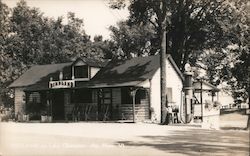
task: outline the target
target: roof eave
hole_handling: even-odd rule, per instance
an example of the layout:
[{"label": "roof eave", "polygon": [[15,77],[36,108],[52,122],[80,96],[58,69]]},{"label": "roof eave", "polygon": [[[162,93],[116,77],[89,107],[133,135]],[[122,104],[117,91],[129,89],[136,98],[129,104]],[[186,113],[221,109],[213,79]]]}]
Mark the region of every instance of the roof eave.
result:
[{"label": "roof eave", "polygon": [[181,80],[184,82],[185,78],[184,80],[184,77],[182,73],[178,67],[170,54],[168,55],[167,56],[167,57],[172,65],[173,65],[174,68]]}]

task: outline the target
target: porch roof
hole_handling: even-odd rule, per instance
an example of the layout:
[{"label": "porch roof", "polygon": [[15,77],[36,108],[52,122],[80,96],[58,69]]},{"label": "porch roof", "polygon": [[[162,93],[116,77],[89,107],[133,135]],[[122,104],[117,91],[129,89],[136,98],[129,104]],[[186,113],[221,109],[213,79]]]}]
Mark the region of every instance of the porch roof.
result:
[{"label": "porch roof", "polygon": [[[143,86],[141,81],[134,81],[118,83],[101,83],[97,84],[87,81],[83,81],[81,82],[76,82],[76,87],[72,88],[62,88],[63,89],[72,89],[89,88],[105,88],[122,87],[133,87],[138,86],[136,87],[141,87]],[[25,88],[24,91],[41,91],[52,90],[56,90],[53,88],[48,88],[48,83],[39,83],[32,85]],[[60,88],[56,88],[56,89],[60,89]]]},{"label": "porch roof", "polygon": [[117,82],[105,83],[101,83],[85,82],[79,82],[79,84],[75,87],[76,89],[79,88],[105,88],[120,87],[136,87],[134,86],[140,87],[142,86],[142,82],[140,81],[131,81],[127,82]]}]

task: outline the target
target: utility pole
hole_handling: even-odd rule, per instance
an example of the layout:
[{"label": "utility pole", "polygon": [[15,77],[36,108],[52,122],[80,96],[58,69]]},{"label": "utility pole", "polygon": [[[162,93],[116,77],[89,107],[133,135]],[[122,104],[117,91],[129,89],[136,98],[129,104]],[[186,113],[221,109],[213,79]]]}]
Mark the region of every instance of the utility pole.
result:
[{"label": "utility pole", "polygon": [[169,123],[165,121],[168,120],[167,117],[166,106],[167,108],[166,93],[166,31],[164,30],[162,35],[160,57],[160,76],[161,92],[161,124],[162,124]]},{"label": "utility pole", "polygon": [[248,111],[248,118],[247,125],[247,129],[250,130],[250,97],[249,99],[250,93],[250,68],[249,66],[247,70],[249,71],[247,72],[248,74],[247,84],[248,88],[247,86],[248,90],[248,105],[249,105],[248,109],[247,113]]},{"label": "utility pole", "polygon": [[201,108],[201,122],[203,122],[203,80],[201,77],[200,86],[201,86],[200,90],[200,94],[201,98],[200,96]]}]

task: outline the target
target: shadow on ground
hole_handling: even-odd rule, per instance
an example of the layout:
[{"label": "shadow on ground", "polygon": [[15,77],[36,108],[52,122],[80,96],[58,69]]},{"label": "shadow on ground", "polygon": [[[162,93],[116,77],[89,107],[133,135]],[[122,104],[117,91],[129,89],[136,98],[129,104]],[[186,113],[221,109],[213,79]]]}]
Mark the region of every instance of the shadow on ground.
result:
[{"label": "shadow on ground", "polygon": [[245,127],[239,127],[233,126],[235,127],[226,126],[228,127],[220,127],[221,130],[247,130],[247,128]]},{"label": "shadow on ground", "polygon": [[249,133],[246,131],[217,131],[209,130],[193,129],[188,130],[180,130],[173,133],[169,135],[163,136],[165,135],[159,136],[140,136],[142,141],[121,141],[117,143],[124,144],[124,146],[139,147],[141,146],[155,148],[159,150],[165,151],[166,153],[190,155],[244,155],[249,156]]}]

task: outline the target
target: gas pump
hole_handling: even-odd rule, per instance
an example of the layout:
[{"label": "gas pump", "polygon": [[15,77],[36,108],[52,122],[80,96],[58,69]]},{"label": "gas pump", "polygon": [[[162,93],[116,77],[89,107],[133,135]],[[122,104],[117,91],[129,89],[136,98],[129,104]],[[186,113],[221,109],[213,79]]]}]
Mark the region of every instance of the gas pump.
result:
[{"label": "gas pump", "polygon": [[192,69],[189,63],[188,62],[185,66],[184,79],[185,77],[184,83],[184,87],[183,89],[185,97],[184,110],[184,115],[185,117],[184,122],[186,123],[190,123],[192,120],[192,107],[193,91],[193,81],[192,83],[193,79],[193,74]]}]

